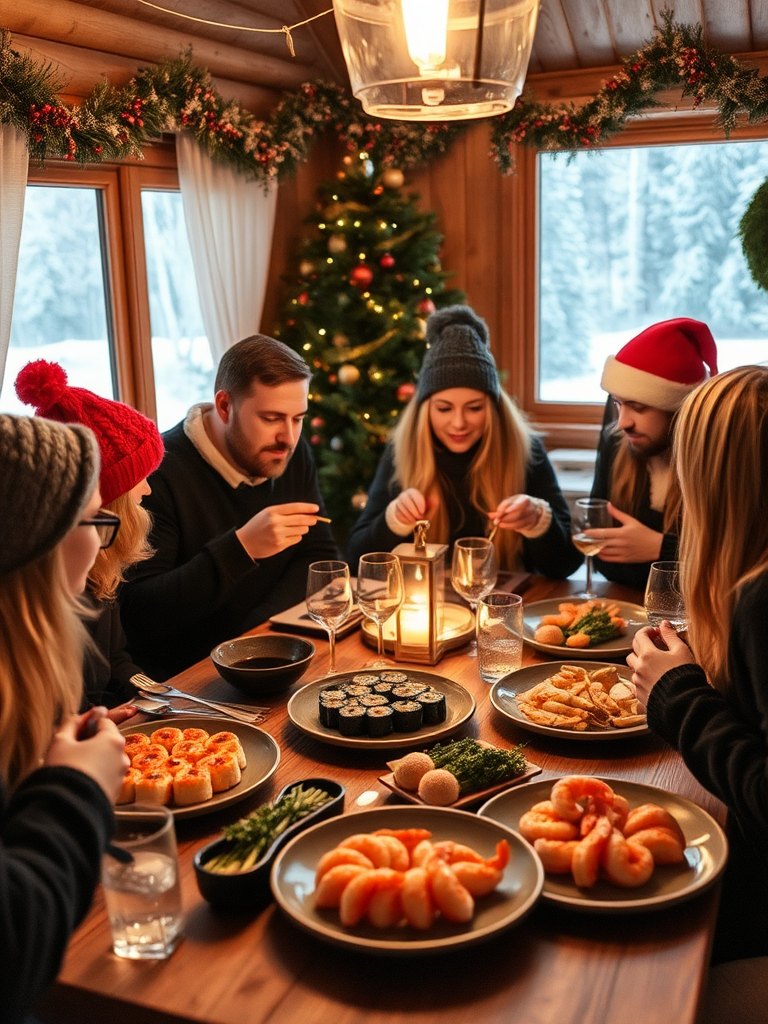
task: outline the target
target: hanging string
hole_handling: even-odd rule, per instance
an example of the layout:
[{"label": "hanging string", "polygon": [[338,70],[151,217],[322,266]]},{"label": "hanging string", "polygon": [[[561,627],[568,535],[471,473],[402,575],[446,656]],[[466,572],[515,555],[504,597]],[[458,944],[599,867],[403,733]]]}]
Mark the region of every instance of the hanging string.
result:
[{"label": "hanging string", "polygon": [[197,17],[168,9],[154,3],[149,0],[138,0],[144,5],[173,16],[212,26],[248,32],[270,34],[285,34],[286,42],[291,57],[295,57],[295,51],[292,36],[292,31],[328,14],[332,13],[333,8],[328,9],[304,20],[289,26],[284,24],[281,28],[269,29],[229,24]]}]

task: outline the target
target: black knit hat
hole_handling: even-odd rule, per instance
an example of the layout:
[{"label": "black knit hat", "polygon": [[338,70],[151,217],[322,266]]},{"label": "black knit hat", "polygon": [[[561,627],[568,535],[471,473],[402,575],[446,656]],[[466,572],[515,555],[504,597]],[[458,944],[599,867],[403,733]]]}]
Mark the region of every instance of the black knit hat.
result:
[{"label": "black knit hat", "polygon": [[495,362],[490,350],[490,338],[486,323],[469,306],[457,305],[438,310],[427,319],[426,339],[428,347],[422,365],[418,380],[417,399],[422,401],[431,395],[443,390],[456,387],[471,388],[487,394],[498,400],[501,391]]},{"label": "black knit hat", "polygon": [[0,414],[0,555],[0,577],[31,563],[55,547],[78,521],[98,482],[99,454],[95,437],[89,429],[81,426],[69,426],[41,418]]}]

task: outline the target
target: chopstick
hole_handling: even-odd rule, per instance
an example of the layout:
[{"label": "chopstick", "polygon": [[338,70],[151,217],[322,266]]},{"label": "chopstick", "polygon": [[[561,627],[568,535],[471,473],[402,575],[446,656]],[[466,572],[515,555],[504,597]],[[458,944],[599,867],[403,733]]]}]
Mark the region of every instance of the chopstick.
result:
[{"label": "chopstick", "polygon": [[488,536],[488,540],[492,542],[499,527],[498,521],[496,522],[492,528]]},{"label": "chopstick", "polygon": [[316,522],[320,522],[329,524],[333,521],[329,518],[324,517],[317,515],[319,516],[315,516]]}]

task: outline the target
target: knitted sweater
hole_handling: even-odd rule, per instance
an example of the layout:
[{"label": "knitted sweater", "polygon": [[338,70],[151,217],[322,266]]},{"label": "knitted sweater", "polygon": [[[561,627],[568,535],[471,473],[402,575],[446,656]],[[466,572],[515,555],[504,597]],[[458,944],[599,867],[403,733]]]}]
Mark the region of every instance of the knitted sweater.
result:
[{"label": "knitted sweater", "polygon": [[768,954],[768,687],[766,683],[765,625],[768,620],[768,573],[745,585],[737,601],[729,634],[728,661],[731,689],[726,696],[710,686],[701,667],[689,664],[668,671],[653,688],[648,703],[648,720],[652,730],[678,749],[694,777],[728,807],[730,852],[716,936],[715,960],[722,960]]},{"label": "knitted sweater", "polygon": [[[595,469],[595,475],[591,494],[592,498],[602,498],[609,499],[610,495],[612,470],[621,436],[609,427],[601,435],[598,447]],[[641,497],[640,508],[634,515],[642,524],[664,535],[658,560],[677,561],[678,539],[675,533],[664,533],[664,512],[653,509],[650,502],[650,481],[647,480]],[[605,562],[595,555],[594,565],[607,579],[641,591],[645,589],[652,562],[631,563]]]},{"label": "knitted sweater", "polygon": [[122,622],[132,657],[154,678],[165,679],[208,655],[216,644],[237,636],[305,597],[308,564],[316,560],[340,557],[329,527],[321,522],[311,528],[299,543],[257,563],[252,560],[234,532],[267,506],[299,501],[317,503],[324,514],[314,462],[307,442],[301,438],[282,476],[252,486],[233,487],[201,456],[179,424],[164,435],[165,457],[160,467],[150,478],[152,493],[142,501],[154,520],[150,543],[156,554],[133,568],[119,595]]},{"label": "knitted sweater", "polygon": [[[536,538],[522,538],[522,556],[525,569],[556,578],[566,578],[581,564],[582,556],[570,542],[570,514],[541,441],[534,436],[526,472],[525,491],[529,496],[546,500],[552,508],[552,520],[546,533]],[[391,481],[393,470],[393,452],[391,444],[384,452],[369,492],[368,501],[350,536],[346,549],[350,565],[355,566],[361,555],[373,551],[389,551],[405,539],[389,529],[385,517],[387,506],[403,489]],[[460,537],[485,535],[489,520],[469,501],[468,473],[477,445],[465,453],[453,453],[439,445],[435,447],[436,466],[450,486],[449,497],[450,544]]]}]

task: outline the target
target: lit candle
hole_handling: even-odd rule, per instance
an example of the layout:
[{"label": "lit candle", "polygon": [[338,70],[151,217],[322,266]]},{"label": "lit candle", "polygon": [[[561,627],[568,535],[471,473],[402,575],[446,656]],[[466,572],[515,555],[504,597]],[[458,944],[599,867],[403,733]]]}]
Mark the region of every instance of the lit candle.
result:
[{"label": "lit candle", "polygon": [[414,603],[403,607],[400,614],[401,643],[407,645],[418,645],[429,644],[429,608],[426,602]]}]

